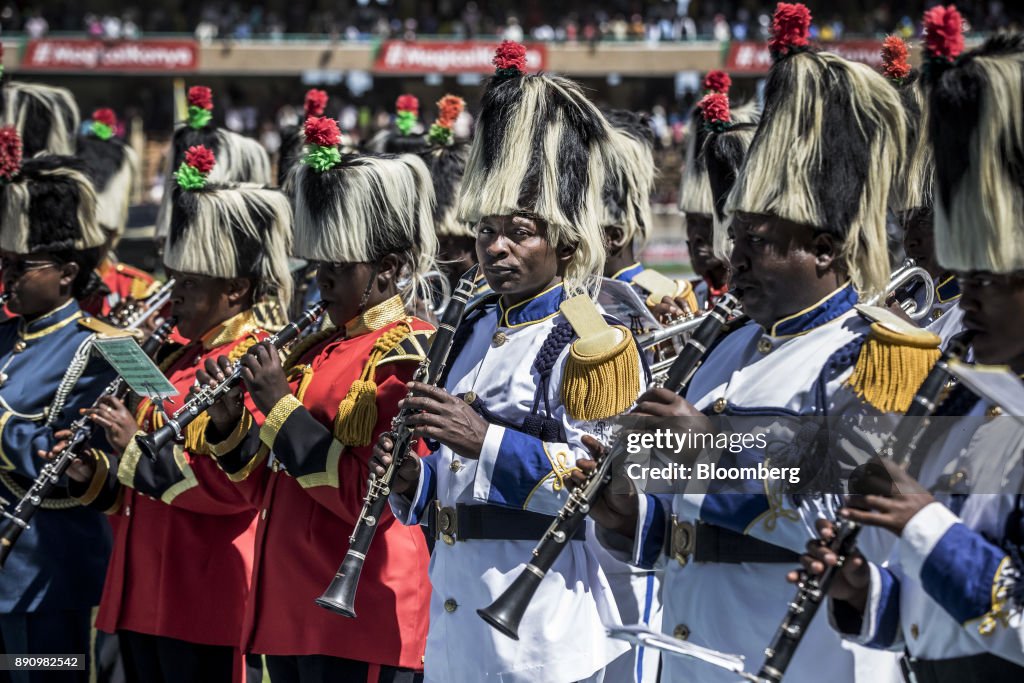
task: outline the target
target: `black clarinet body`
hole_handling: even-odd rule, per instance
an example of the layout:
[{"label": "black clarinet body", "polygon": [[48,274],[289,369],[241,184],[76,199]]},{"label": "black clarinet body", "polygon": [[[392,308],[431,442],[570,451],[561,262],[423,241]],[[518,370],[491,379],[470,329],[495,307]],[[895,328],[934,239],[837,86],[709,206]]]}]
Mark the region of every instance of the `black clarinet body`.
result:
[{"label": "black clarinet body", "polygon": [[[835,535],[829,547],[838,559],[837,564],[829,567],[819,576],[809,576],[802,571],[796,595],[789,605],[785,616],[771,643],[765,651],[766,658],[757,676],[765,682],[776,683],[781,681],[807,630],[828,594],[830,587],[847,559],[855,550],[857,537],[861,529],[860,525],[848,520],[839,520],[835,526]],[[954,358],[963,357],[969,345],[971,334],[963,331],[951,339],[947,347],[921,384],[904,417],[913,419],[901,419],[881,450],[880,455],[898,461],[903,467],[910,463],[917,445],[914,440],[923,430],[927,417],[935,411],[939,397],[950,379],[949,361]]]},{"label": "black clarinet body", "polygon": [[[561,553],[583,524],[592,504],[598,499],[605,486],[611,481],[614,463],[619,462],[626,453],[626,439],[619,439],[598,464],[582,485],[571,490],[568,499],[534,549],[530,561],[507,589],[488,607],[476,610],[482,619],[504,635],[517,640],[519,625],[540,584]],[[725,329],[730,319],[739,309],[739,303],[734,295],[726,294],[704,318],[671,365],[664,386],[682,395],[706,354]]]},{"label": "black clarinet body", "polygon": [[[3,512],[4,519],[0,528],[0,569],[2,569],[9,555],[23,532],[28,529],[31,520],[54,489],[75,459],[79,456],[81,445],[89,441],[94,429],[94,423],[85,416],[71,423],[72,435],[67,445],[58,456],[44,465],[28,490],[10,512]],[[176,321],[172,318],[165,322],[146,339],[141,349],[150,357],[154,356],[173,328]],[[111,382],[101,395],[121,398],[128,392],[128,384],[119,376]]]},{"label": "black clarinet body", "polygon": [[[349,540],[349,548],[336,574],[323,594],[314,601],[320,606],[347,617],[354,618],[356,614],[354,606],[358,584],[366,555],[370,548],[398,470],[407,457],[413,445],[412,431],[405,425],[412,412],[404,407],[394,418],[388,435],[393,444],[392,461],[382,477],[370,476],[364,504]],[[433,385],[437,384],[447,363],[456,331],[461,323],[467,303],[474,290],[474,283],[479,267],[475,266],[462,276],[446,308],[431,342],[427,355],[415,372],[413,381]]]},{"label": "black clarinet body", "polygon": [[[242,364],[237,360],[231,371],[225,379],[215,387],[199,387],[191,398],[167,420],[166,424],[149,434],[135,436],[136,442],[143,453],[154,460],[162,448],[172,441],[183,439],[185,430],[197,417],[205,412],[223,396],[229,392],[241,382]],[[281,349],[296,340],[302,332],[319,319],[326,309],[326,303],[319,301],[306,310],[300,317],[292,321],[276,334],[266,340],[274,349]]]}]

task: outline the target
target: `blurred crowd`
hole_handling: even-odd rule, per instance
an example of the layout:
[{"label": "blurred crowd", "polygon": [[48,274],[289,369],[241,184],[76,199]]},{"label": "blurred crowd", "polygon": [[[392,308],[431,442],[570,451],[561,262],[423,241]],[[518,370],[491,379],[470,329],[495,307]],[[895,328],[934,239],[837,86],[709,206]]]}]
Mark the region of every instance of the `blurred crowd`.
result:
[{"label": "blurred crowd", "polygon": [[[88,12],[69,0],[59,0],[25,8],[19,3],[7,4],[0,13],[0,28],[7,32],[22,32],[36,38],[53,31],[80,32],[101,39],[133,39],[145,33],[193,33],[200,41],[264,39],[281,40],[298,35],[339,40],[408,39],[429,35],[457,37],[498,36],[516,41],[526,39],[558,42],[721,40],[766,40],[774,2],[759,0],[610,0],[603,2],[572,0],[551,6],[538,0],[478,2],[387,0],[294,0],[266,0],[262,3],[218,2],[196,3],[159,0],[113,13]],[[809,3],[815,19],[811,37],[824,41],[839,39],[846,35],[874,35],[896,32],[909,36],[917,32],[913,19],[936,0],[837,0]],[[1022,4],[1003,0],[962,0],[956,3],[974,33],[1021,26],[1024,15]]]}]

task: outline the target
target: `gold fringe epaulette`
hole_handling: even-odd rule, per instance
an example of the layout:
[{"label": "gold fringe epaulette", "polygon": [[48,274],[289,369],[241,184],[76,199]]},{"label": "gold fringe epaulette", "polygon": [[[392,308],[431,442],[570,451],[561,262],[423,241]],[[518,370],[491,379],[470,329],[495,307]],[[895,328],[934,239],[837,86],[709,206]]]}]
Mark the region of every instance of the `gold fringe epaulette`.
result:
[{"label": "gold fringe epaulette", "polygon": [[620,341],[610,348],[590,348],[581,338],[572,344],[565,369],[561,387],[562,401],[569,415],[575,419],[589,421],[609,418],[624,412],[633,404],[640,392],[640,357],[633,336],[624,326],[612,326],[622,333]]},{"label": "gold fringe epaulette", "polygon": [[[211,451],[205,437],[210,418],[208,412],[203,412],[191,422],[185,431],[185,440],[184,445],[185,449],[191,452],[211,455]],[[229,361],[233,363],[239,359],[261,340],[258,336],[250,334],[233,349],[227,356]]]},{"label": "gold fringe epaulette", "polygon": [[345,446],[366,446],[370,445],[378,417],[376,402],[377,385],[374,378],[376,368],[381,359],[402,343],[405,338],[414,332],[407,321],[402,321],[379,337],[373,346],[360,378],[351,385],[345,398],[340,402],[334,424],[334,437]]},{"label": "gold fringe epaulette", "polygon": [[880,322],[872,322],[869,337],[862,347],[851,376],[846,383],[856,395],[879,410],[886,413],[905,413],[909,407],[917,390],[939,357],[941,339],[933,333],[906,325],[898,330]]}]

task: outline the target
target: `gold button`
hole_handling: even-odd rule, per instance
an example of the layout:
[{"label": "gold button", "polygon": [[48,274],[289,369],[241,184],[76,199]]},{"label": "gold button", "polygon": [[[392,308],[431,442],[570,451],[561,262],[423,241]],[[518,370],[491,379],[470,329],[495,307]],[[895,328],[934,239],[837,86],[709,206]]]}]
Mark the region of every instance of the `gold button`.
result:
[{"label": "gold button", "polygon": [[450,546],[455,544],[455,539],[451,534],[441,533],[441,539],[445,544]]},{"label": "gold button", "polygon": [[916,640],[919,636],[919,627],[916,623],[911,625],[910,632],[912,637]]},{"label": "gold button", "polygon": [[762,337],[758,342],[757,347],[758,352],[763,354],[767,354],[772,351],[773,347],[770,339],[766,337]]},{"label": "gold button", "polygon": [[930,315],[932,321],[936,321],[937,320],[942,316],[943,312],[943,311],[937,309],[932,311]]},{"label": "gold button", "polygon": [[986,411],[986,417],[995,417],[1001,415],[1003,411],[1000,406],[990,406]]},{"label": "gold button", "polygon": [[444,605],[444,609],[449,613],[453,613],[457,610],[458,606],[457,602],[454,599],[450,598],[445,600]]},{"label": "gold button", "polygon": [[453,460],[449,467],[452,473],[456,473],[461,470],[463,466],[461,462],[457,460]]},{"label": "gold button", "polygon": [[673,634],[674,637],[680,640],[687,640],[690,634],[690,629],[684,624],[680,624],[675,627]]},{"label": "gold button", "polygon": [[464,396],[464,400],[467,404],[471,404],[475,402],[478,396],[472,391],[468,391]]},{"label": "gold button", "polygon": [[501,346],[507,341],[507,337],[505,333],[498,331],[493,335],[492,340],[492,344],[495,346]]},{"label": "gold button", "polygon": [[20,353],[24,351],[27,347],[27,343],[23,340],[18,340],[15,344],[13,348],[13,353]]},{"label": "gold button", "polygon": [[713,405],[713,411],[718,414],[722,413],[726,409],[727,403],[726,399],[723,397],[716,400]]}]

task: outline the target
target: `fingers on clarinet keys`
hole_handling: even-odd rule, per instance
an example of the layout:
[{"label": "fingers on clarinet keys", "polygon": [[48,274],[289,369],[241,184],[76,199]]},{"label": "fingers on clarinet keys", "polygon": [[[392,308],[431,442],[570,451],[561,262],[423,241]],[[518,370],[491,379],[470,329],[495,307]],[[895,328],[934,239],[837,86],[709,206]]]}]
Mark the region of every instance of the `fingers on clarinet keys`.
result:
[{"label": "fingers on clarinet keys", "polygon": [[892,475],[882,462],[872,460],[857,467],[851,474],[849,480],[849,490],[851,494],[860,495],[877,495],[888,496],[893,494],[894,482]]}]

